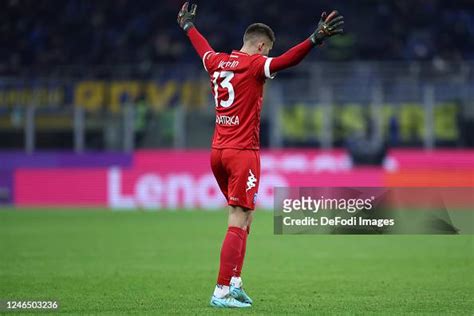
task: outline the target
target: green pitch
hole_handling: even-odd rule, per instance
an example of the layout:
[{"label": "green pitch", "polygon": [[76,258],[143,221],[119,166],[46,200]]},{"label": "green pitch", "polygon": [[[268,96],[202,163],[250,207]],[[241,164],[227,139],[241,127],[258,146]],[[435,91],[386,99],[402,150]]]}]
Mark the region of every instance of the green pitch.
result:
[{"label": "green pitch", "polygon": [[0,210],[0,300],[11,299],[34,300],[54,299],[60,302],[61,312],[78,314],[103,312],[113,315],[126,313],[181,314],[323,314],[392,314],[425,313],[468,315],[474,314],[474,241],[472,235],[457,236],[273,236],[272,213],[257,211],[249,241],[246,262],[243,273],[246,289],[255,302],[251,310],[225,311],[212,309],[208,304],[217,274],[219,252],[226,225],[225,212],[158,212],[154,213],[94,211],[81,212],[69,211],[47,212]]}]

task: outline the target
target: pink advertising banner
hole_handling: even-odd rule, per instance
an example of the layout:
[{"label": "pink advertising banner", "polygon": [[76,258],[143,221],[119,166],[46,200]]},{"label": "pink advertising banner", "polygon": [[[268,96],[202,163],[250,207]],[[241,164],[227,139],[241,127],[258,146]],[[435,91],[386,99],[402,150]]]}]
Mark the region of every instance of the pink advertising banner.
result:
[{"label": "pink advertising banner", "polygon": [[90,169],[82,168],[78,169],[70,168],[56,168],[54,169],[20,169],[15,172],[14,181],[14,204],[17,206],[68,206],[105,206],[107,201],[106,182],[107,169]]},{"label": "pink advertising banner", "polygon": [[[210,170],[209,152],[205,150],[196,151],[138,151],[134,154],[132,166],[128,168],[119,167],[97,168],[18,169],[14,175],[14,203],[18,206],[82,206],[133,209],[137,208],[152,209],[198,208],[205,209],[219,209],[225,205],[225,201]],[[391,152],[383,167],[354,167],[350,158],[345,151],[330,151],[287,150],[283,151],[261,151],[262,169],[257,206],[263,208],[273,208],[274,187],[294,187],[298,186],[325,187],[347,187],[351,186],[370,187],[397,186],[408,178],[399,176],[405,171],[417,178],[421,169],[427,175],[425,181],[429,181],[431,172],[452,173],[452,167],[460,168],[467,186],[474,186],[471,180],[474,170],[474,166],[467,162],[474,156],[472,152],[455,153],[456,159],[449,160],[446,153],[426,155],[421,151],[401,152]],[[457,177],[450,181],[463,180]],[[419,186],[428,184],[419,182]]]}]

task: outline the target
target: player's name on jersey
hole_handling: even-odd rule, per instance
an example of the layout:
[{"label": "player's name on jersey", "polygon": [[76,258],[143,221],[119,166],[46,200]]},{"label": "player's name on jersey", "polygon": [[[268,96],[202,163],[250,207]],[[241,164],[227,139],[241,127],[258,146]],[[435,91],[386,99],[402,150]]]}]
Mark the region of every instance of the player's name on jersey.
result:
[{"label": "player's name on jersey", "polygon": [[232,116],[216,115],[216,124],[222,125],[235,126],[239,125],[239,116]]},{"label": "player's name on jersey", "polygon": [[218,68],[236,68],[239,64],[239,62],[237,61],[220,61],[218,65]]}]

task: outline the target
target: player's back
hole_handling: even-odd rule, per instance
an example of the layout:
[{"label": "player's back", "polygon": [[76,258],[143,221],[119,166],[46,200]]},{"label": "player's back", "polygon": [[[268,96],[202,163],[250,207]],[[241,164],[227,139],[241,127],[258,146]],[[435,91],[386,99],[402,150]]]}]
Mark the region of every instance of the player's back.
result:
[{"label": "player's back", "polygon": [[266,77],[270,77],[268,64],[271,59],[257,54],[251,55],[238,51],[234,51],[230,54],[209,52],[204,55],[203,60],[204,65],[210,76],[212,92],[214,96],[216,111],[216,125],[212,147],[218,148],[259,149],[260,114],[263,100],[263,88]]}]

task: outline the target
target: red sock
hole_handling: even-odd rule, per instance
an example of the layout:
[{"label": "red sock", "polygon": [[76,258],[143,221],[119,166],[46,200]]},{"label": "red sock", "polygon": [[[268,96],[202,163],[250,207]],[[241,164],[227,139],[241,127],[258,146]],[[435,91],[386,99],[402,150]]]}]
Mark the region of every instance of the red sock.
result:
[{"label": "red sock", "polygon": [[241,273],[245,256],[246,252],[246,247],[247,239],[249,232],[249,228],[247,228],[247,230],[244,236],[243,243],[242,241],[241,255],[238,263],[237,268],[234,273],[234,276],[239,277],[241,276]]},{"label": "red sock", "polygon": [[247,233],[246,231],[238,227],[228,227],[227,233],[224,240],[221,251],[220,260],[220,268],[218,277],[217,284],[222,285],[229,285],[231,278],[234,274],[240,261],[241,256],[242,244]]}]

